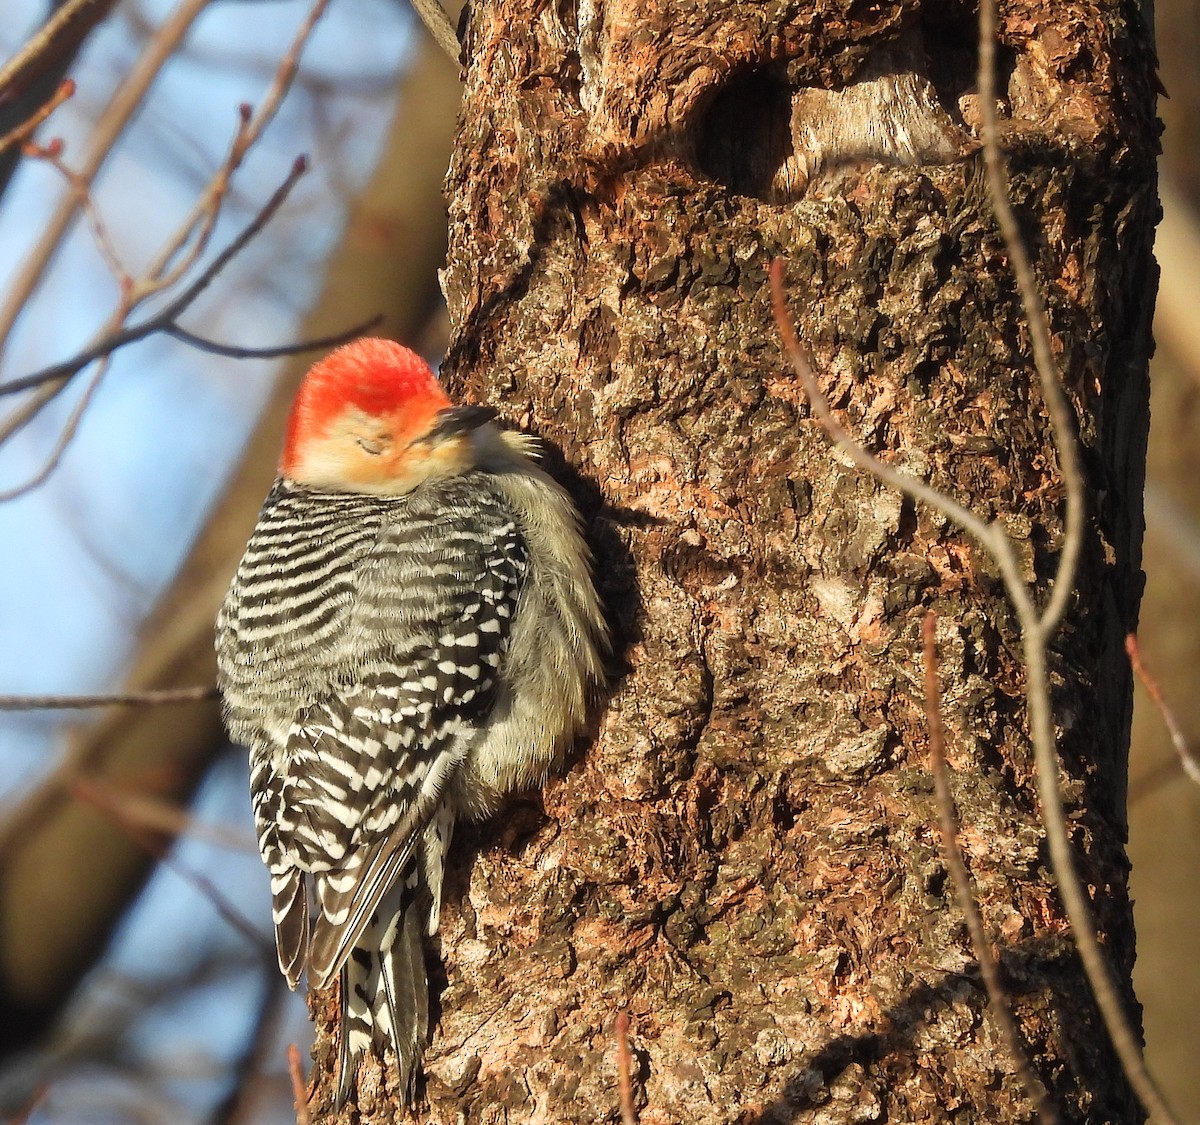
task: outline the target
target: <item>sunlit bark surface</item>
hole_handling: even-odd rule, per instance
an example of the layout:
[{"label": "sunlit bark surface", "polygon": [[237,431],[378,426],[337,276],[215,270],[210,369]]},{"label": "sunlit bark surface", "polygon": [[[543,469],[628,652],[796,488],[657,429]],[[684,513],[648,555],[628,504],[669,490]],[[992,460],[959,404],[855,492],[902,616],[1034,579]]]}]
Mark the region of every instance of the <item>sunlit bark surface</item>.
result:
[{"label": "sunlit bark surface", "polygon": [[[1026,576],[1046,587],[1061,545],[1061,483],[1006,256],[993,225],[976,148],[974,13],[951,5],[635,0],[554,5],[483,0],[471,11],[464,115],[449,179],[451,242],[445,283],[454,331],[447,370],[454,386],[552,443],[551,464],[585,508],[622,656],[596,736],[543,791],[489,827],[461,832],[439,942],[446,969],[420,1121],[547,1122],[617,1120],[613,1016],[631,1012],[640,1122],[1030,1121],[1032,1112],[996,1032],[938,850],[923,708],[919,624],[927,607],[938,610],[950,755],[965,852],[1035,1065],[1069,1121],[1138,1121],[1087,992],[1044,855],[1023,707],[1018,638],[993,564],[943,520],[860,475],[830,450],[781,354],[765,284],[771,259],[786,256],[792,312],[840,417],[870,447],[1006,526],[1022,545]],[[1117,976],[1127,985],[1133,950],[1122,811],[1130,697],[1120,638],[1137,618],[1156,133],[1148,39],[1129,5],[1012,3],[1001,12],[1004,141],[1083,443],[1090,516],[1079,591],[1052,657],[1065,789],[1078,854]],[[358,1109],[369,1122],[393,1113],[386,1072],[367,1070]],[[328,1103],[330,1004],[318,1053],[317,1108]]]}]

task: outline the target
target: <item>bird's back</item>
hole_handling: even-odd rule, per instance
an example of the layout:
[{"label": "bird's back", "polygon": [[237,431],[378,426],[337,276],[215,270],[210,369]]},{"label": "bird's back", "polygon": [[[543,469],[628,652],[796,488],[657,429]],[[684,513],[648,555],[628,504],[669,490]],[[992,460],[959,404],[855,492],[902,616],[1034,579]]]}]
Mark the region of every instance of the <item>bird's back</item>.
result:
[{"label": "bird's back", "polygon": [[355,595],[359,565],[372,549],[386,523],[395,516],[395,499],[309,490],[279,480],[268,497],[217,620],[218,678],[231,737],[257,752],[281,746],[306,693],[321,695],[341,660],[346,624]]}]

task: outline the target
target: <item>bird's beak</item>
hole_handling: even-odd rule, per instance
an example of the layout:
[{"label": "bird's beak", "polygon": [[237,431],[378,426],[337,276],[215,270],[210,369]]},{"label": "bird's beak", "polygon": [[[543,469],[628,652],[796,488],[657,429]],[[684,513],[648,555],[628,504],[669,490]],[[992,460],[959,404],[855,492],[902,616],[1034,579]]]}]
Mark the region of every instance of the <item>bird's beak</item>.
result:
[{"label": "bird's beak", "polygon": [[430,440],[441,441],[466,435],[496,418],[496,411],[488,407],[473,405],[462,405],[444,409],[437,414],[429,434]]}]

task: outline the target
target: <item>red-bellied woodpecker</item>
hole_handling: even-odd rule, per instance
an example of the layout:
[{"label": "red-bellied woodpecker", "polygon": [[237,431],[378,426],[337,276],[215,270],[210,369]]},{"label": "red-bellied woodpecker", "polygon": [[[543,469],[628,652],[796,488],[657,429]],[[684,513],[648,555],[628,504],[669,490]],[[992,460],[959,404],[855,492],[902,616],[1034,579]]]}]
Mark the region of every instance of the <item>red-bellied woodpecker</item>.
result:
[{"label": "red-bellied woodpecker", "polygon": [[533,463],[534,440],[493,426],[490,409],[452,405],[423,360],[399,344],[368,338],[339,349],[309,370],[292,409],[280,470],[217,620],[218,675],[229,733],[249,748],[251,793],[260,849],[270,873],[279,965],[293,988],[307,970],[310,987],[325,987],[340,973],[342,1011],[338,1105],[346,1099],[365,1050],[394,1048],[403,1097],[411,1099],[429,1024],[423,935],[437,928],[446,853],[455,819],[492,813],[508,792],[542,782],[563,743],[581,731],[591,688],[600,682],[607,637],[576,512],[567,494]]}]

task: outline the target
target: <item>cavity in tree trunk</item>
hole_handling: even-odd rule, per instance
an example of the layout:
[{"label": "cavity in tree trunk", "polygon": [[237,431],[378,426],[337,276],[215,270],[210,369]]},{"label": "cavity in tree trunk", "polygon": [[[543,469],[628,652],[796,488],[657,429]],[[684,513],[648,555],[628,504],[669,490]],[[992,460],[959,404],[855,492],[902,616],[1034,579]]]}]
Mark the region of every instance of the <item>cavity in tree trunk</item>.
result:
[{"label": "cavity in tree trunk", "polygon": [[[439,942],[445,970],[421,1121],[563,1122],[617,1119],[612,1018],[631,1012],[641,1122],[1029,1121],[1032,1111],[994,1027],[938,849],[921,680],[920,621],[930,606],[938,611],[949,753],[964,850],[1034,1063],[1068,1121],[1137,1121],[1140,1115],[1101,1029],[1046,862],[1024,713],[1019,637],[994,564],[943,519],[859,474],[830,449],[781,353],[765,279],[773,257],[787,257],[791,310],[844,424],[883,459],[906,466],[1020,539],[1027,577],[1048,586],[1061,544],[1061,482],[1014,283],[990,210],[976,139],[974,11],[950,4],[587,2],[552,5],[483,0],[471,8],[464,111],[450,178],[450,256],[444,280],[454,331],[447,368],[452,386],[561,449],[549,462],[589,513],[600,578],[627,661],[596,735],[536,797],[489,826],[461,831]],[[1123,794],[1131,692],[1120,641],[1137,611],[1156,138],[1150,39],[1131,4],[1028,2],[1001,11],[1003,141],[1082,443],[1090,514],[1078,593],[1051,656],[1064,785],[1078,857],[1115,973],[1126,989],[1134,942],[1125,879]],[[318,1107],[330,1090],[333,997],[319,998]],[[364,1075],[363,1121],[388,1120],[390,1087]]]}]

